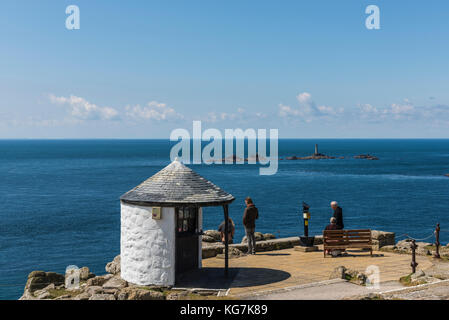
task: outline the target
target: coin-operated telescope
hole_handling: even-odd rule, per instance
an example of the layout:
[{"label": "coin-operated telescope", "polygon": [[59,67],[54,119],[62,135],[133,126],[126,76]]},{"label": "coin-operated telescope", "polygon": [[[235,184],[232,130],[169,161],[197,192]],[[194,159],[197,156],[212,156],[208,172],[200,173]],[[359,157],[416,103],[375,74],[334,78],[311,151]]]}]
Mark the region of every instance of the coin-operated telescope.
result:
[{"label": "coin-operated telescope", "polygon": [[314,236],[310,237],[308,232],[309,222],[311,215],[309,211],[310,207],[308,204],[303,201],[302,204],[303,209],[302,210],[304,225],[304,235],[300,237],[302,247],[303,246],[312,247],[314,243]]}]

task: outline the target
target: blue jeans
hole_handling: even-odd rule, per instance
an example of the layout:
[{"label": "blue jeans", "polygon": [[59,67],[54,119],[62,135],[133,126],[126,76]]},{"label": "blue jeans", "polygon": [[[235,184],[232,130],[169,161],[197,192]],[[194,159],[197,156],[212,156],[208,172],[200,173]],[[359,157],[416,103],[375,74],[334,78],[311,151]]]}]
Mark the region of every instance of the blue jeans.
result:
[{"label": "blue jeans", "polygon": [[248,247],[248,254],[255,253],[256,249],[256,244],[254,232],[255,232],[255,228],[246,228],[245,226],[245,231],[247,239]]}]

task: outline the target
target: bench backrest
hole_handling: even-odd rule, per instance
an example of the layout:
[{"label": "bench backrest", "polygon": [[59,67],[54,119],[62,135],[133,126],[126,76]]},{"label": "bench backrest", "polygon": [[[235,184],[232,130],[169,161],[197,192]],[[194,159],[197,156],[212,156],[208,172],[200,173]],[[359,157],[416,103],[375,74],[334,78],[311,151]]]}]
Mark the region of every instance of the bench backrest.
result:
[{"label": "bench backrest", "polygon": [[333,246],[343,245],[360,244],[371,244],[372,242],[371,234],[371,230],[367,229],[362,229],[358,230],[323,230],[323,241],[324,245]]}]

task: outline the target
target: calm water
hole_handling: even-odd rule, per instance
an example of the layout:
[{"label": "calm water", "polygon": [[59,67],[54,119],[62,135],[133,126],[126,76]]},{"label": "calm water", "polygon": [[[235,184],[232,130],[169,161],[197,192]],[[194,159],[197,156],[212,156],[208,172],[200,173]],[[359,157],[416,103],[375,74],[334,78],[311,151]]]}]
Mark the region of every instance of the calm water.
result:
[{"label": "calm water", "polygon": [[[102,274],[106,263],[119,253],[120,227],[119,196],[158,171],[169,162],[170,142],[162,140],[93,140],[25,141],[0,141],[0,290],[0,299],[16,299],[22,294],[27,275],[32,270],[54,271],[63,273],[67,265],[89,266],[94,273]],[[436,223],[440,222],[443,229],[449,230],[449,179],[443,175],[449,172],[449,140],[280,140],[279,145],[280,156],[313,154],[314,143],[319,143],[320,151],[326,154],[346,157],[345,159],[310,161],[280,161],[278,174],[271,176],[260,176],[257,165],[195,165],[190,167],[237,198],[230,208],[230,215],[237,223],[236,237],[239,242],[244,233],[240,223],[243,209],[243,199],[248,195],[253,198],[260,213],[257,229],[263,232],[270,232],[282,237],[302,234],[302,221],[300,217],[300,202],[304,200],[311,205],[311,232],[318,234],[327,223],[331,214],[329,204],[330,200],[339,200],[344,212],[345,228],[368,228],[386,230],[421,238],[430,235]],[[218,208],[206,208],[204,212],[204,229],[215,229],[222,220],[222,210]],[[380,157],[379,161],[357,160],[351,157],[361,153],[370,153]],[[449,232],[442,232],[442,243],[449,242]]]}]

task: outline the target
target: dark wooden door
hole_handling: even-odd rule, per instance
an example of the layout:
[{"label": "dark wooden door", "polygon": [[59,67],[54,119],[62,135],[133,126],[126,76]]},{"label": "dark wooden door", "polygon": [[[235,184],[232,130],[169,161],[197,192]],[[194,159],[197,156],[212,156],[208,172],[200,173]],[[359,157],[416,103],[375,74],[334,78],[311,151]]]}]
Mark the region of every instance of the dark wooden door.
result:
[{"label": "dark wooden door", "polygon": [[176,209],[176,262],[175,260],[176,268],[176,275],[179,275],[187,271],[198,268],[199,262],[199,245],[198,222],[198,208],[194,207],[180,207]]}]

